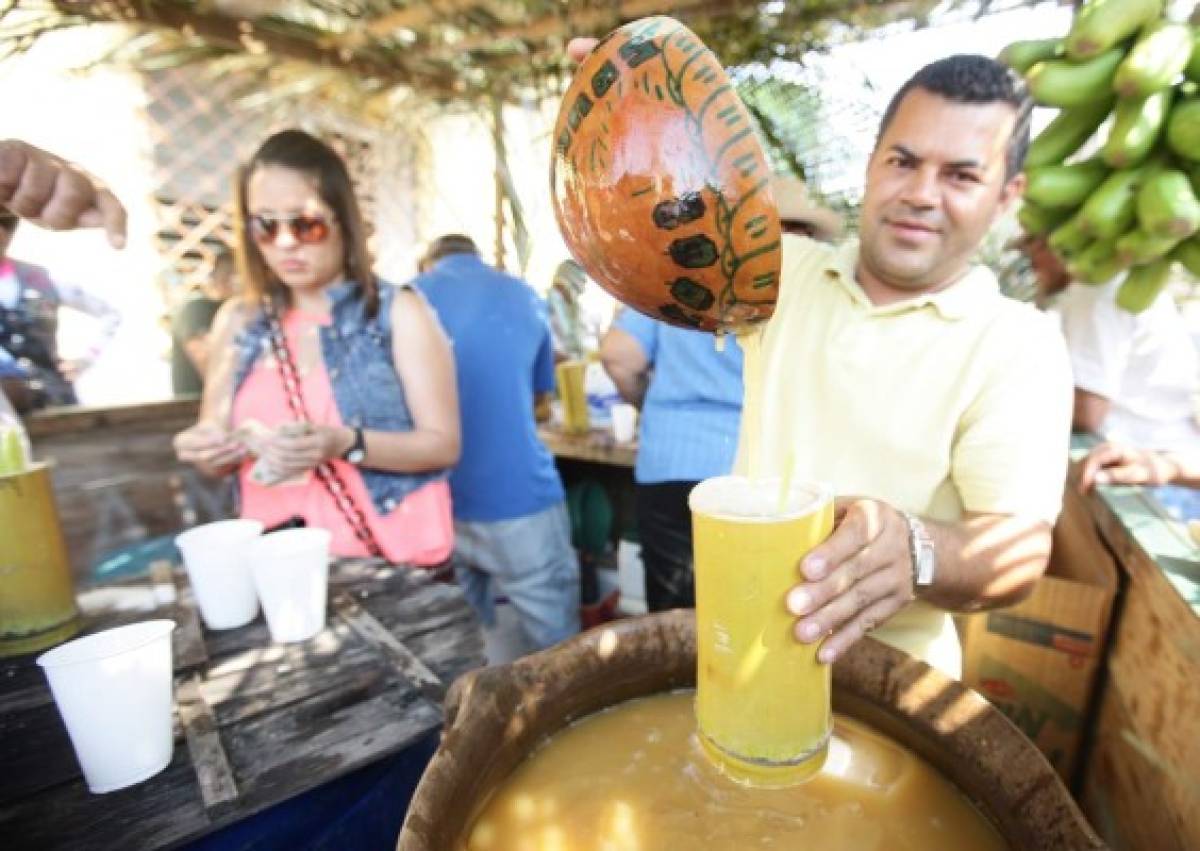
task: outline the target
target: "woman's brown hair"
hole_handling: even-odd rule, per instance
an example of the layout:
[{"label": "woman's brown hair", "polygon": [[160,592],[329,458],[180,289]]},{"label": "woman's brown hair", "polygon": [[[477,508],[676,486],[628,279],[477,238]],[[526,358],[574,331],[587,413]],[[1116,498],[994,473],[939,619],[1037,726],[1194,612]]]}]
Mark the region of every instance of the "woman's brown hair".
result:
[{"label": "woman's brown hair", "polygon": [[234,230],[239,258],[239,271],[243,279],[248,301],[259,302],[268,297],[275,299],[288,297],[287,289],[267,265],[248,228],[247,189],[249,180],[257,169],[268,166],[285,167],[302,173],[314,179],[321,199],[332,210],[342,231],[345,254],[343,261],[345,277],[361,285],[366,315],[374,318],[379,308],[379,284],[372,272],[365,227],[346,166],[341,157],[325,143],[301,130],[291,129],[276,133],[265,141],[244,167],[240,168],[236,177],[234,202],[235,214]]}]

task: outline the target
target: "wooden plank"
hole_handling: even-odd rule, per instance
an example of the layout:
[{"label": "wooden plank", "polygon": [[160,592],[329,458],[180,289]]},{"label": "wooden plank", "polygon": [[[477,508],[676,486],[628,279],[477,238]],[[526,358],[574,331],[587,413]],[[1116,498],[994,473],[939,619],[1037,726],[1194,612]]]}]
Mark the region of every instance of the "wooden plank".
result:
[{"label": "wooden plank", "polygon": [[342,618],[366,641],[379,651],[426,697],[440,707],[445,695],[446,687],[438,677],[410,650],[359,604],[343,592],[335,595],[333,599],[333,607]]},{"label": "wooden plank", "polygon": [[[1133,846],[1169,851],[1200,848],[1200,772],[1200,622],[1157,569],[1144,555],[1130,563],[1131,580],[1109,662],[1109,680],[1086,784],[1093,802],[1107,801],[1111,813],[1094,812],[1096,822],[1114,818],[1119,836],[1156,835],[1154,844]],[[1145,796],[1153,795],[1155,819],[1146,819]]]},{"label": "wooden plank", "polygon": [[214,716],[200,689],[200,678],[194,675],[185,678],[176,691],[178,711],[184,730],[191,759],[206,811],[217,817],[229,810],[238,797],[238,789],[223,746]]},{"label": "wooden plank", "polygon": [[558,458],[632,468],[636,464],[637,444],[620,444],[607,432],[595,429],[584,435],[572,435],[547,427],[541,427],[538,431],[539,436],[550,451]]},{"label": "wooden plank", "polygon": [[[1179,812],[1167,813],[1163,798],[1164,779],[1168,776],[1159,754],[1146,746],[1143,739],[1133,732],[1136,728],[1125,704],[1125,698],[1117,689],[1109,689],[1105,694],[1098,721],[1080,803],[1089,821],[1113,851],[1194,851],[1198,846],[1186,834],[1195,832],[1186,822],[1195,823],[1195,809],[1182,825]],[[1195,784],[1197,780],[1193,769],[1189,782]]]},{"label": "wooden plank", "polygon": [[204,809],[185,746],[176,747],[169,767],[150,781],[100,796],[89,793],[81,779],[57,787],[51,795],[36,795],[0,804],[0,833],[5,851],[74,851],[106,849],[149,849],[167,847],[190,835],[197,835],[211,829],[211,823]]},{"label": "wooden plank", "polygon": [[172,641],[174,671],[176,675],[204,664],[208,661],[198,609],[185,572],[181,569],[176,571],[172,563],[166,560],[157,560],[150,565],[150,580],[154,597],[164,606],[163,616],[173,620],[176,625]]},{"label": "wooden plank", "polygon": [[1194,586],[1178,573],[1184,566],[1165,561],[1190,547],[1176,540],[1150,494],[1136,488],[1104,488],[1089,495],[1088,504],[1100,532],[1116,556],[1127,584],[1107,666],[1108,676],[1089,760],[1083,778],[1083,805],[1086,814],[1114,850],[1150,848],[1166,851],[1200,848],[1200,775],[1195,767],[1200,765],[1200,620],[1195,599],[1185,599],[1181,591]]},{"label": "wooden plank", "polygon": [[199,399],[168,399],[157,402],[98,407],[62,407],[33,412],[26,417],[25,422],[30,439],[36,441],[41,438],[60,434],[85,435],[98,429],[125,428],[150,424],[160,424],[167,420],[192,423],[198,418]]},{"label": "wooden plank", "polygon": [[[38,705],[16,711],[0,713],[0,802],[26,798],[40,792],[80,778],[80,770],[64,725],[46,686],[42,685],[41,690],[46,699]],[[0,838],[8,830],[0,813]]]}]

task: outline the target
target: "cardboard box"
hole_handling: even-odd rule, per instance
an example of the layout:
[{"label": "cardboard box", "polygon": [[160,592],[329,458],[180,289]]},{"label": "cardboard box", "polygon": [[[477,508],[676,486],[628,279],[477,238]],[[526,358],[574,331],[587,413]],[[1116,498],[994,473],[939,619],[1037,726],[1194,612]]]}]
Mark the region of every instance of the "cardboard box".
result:
[{"label": "cardboard box", "polygon": [[1070,780],[1078,758],[1080,745],[1091,714],[1097,674],[1104,658],[1112,607],[1118,584],[1117,564],[1101,540],[1083,499],[1070,489],[1054,532],[1050,567],[1029,598],[1018,605],[967,616],[959,623],[964,626],[964,682],[1000,708],[1040,748],[1065,781]]}]

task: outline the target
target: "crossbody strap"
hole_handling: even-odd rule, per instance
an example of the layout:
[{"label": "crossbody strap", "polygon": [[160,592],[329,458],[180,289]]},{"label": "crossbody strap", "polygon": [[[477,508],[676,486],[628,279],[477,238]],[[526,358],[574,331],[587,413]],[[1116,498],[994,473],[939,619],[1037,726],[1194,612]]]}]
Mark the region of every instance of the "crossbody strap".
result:
[{"label": "crossbody strap", "polygon": [[[269,326],[268,335],[273,352],[280,368],[280,374],[289,406],[294,417],[305,423],[311,423],[302,394],[302,387],[298,370],[288,344],[275,305],[268,299],[264,299],[263,306]],[[383,557],[383,552],[370,528],[364,513],[354,500],[349,490],[331,462],[323,461],[314,470],[315,474],[330,495],[339,511],[350,526],[356,537],[373,557]]]}]

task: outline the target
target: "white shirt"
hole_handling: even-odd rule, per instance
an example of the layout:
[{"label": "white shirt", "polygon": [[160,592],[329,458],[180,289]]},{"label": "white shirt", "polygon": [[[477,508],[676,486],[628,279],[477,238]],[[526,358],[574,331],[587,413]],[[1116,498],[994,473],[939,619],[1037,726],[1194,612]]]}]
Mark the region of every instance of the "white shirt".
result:
[{"label": "white shirt", "polygon": [[1183,318],[1170,295],[1165,291],[1141,314],[1132,314],[1115,304],[1115,296],[1125,276],[1121,276],[1099,287],[1080,283],[1070,285],[1056,304],[1069,350],[1076,387],[1109,400],[1111,408],[1100,430],[1107,439],[1144,448],[1173,451],[1194,450],[1200,445],[1200,429],[1194,417],[1193,399],[1200,388],[1200,360]]}]

